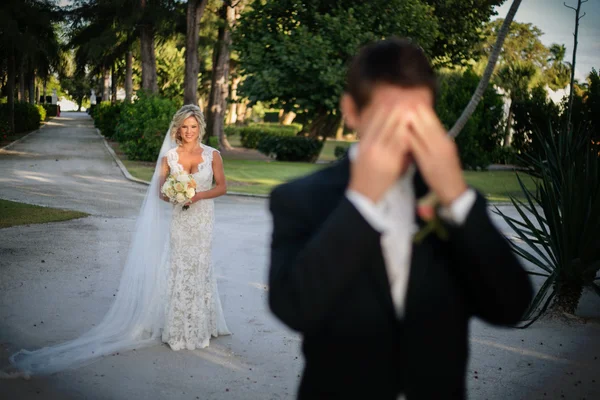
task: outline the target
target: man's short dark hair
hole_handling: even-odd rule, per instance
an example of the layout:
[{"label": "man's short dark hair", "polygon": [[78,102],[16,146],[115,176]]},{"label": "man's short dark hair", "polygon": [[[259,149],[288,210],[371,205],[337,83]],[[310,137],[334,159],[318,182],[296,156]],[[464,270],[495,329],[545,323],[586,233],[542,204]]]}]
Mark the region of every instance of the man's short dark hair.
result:
[{"label": "man's short dark hair", "polygon": [[388,39],[372,43],[362,47],[351,63],[347,74],[346,91],[353,99],[359,111],[363,109],[370,101],[372,91],[377,84],[383,83],[406,88],[426,87],[430,89],[435,99],[437,92],[437,79],[433,69],[427,57],[421,48],[409,40],[393,37]]}]

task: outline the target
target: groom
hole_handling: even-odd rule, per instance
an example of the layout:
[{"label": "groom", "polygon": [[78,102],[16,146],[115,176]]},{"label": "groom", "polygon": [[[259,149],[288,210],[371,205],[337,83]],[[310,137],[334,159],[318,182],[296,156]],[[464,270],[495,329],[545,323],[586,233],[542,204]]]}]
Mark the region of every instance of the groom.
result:
[{"label": "groom", "polygon": [[[435,114],[436,78],[427,58],[418,47],[405,40],[393,38],[365,46],[351,63],[341,104],[346,124],[360,134],[361,142],[350,149],[347,159],[312,175],[278,187],[271,193],[270,208],[273,218],[269,302],[272,312],[286,324],[303,335],[303,351],[306,363],[298,395],[300,399],[465,399],[469,320],[473,315],[495,325],[510,325],[518,322],[532,298],[532,289],[527,275],[488,216],[485,199],[464,182],[456,147]],[[417,202],[432,192],[439,203],[435,217],[417,212]],[[415,233],[425,234],[426,221],[438,221],[440,227],[416,242]]]}]

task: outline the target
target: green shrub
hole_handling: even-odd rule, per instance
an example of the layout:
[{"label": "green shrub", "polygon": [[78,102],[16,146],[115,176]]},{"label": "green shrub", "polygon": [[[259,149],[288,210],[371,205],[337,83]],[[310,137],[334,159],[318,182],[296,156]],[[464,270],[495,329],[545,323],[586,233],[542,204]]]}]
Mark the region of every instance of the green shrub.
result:
[{"label": "green shrub", "polygon": [[240,140],[243,147],[248,148],[257,148],[260,141],[263,137],[270,136],[296,136],[296,130],[288,126],[276,125],[272,125],[266,126],[262,125],[260,126],[248,126],[240,129]]},{"label": "green shrub", "polygon": [[279,111],[266,111],[264,115],[264,120],[265,122],[278,123],[279,121]]},{"label": "green shrub", "polygon": [[156,95],[151,95],[138,92],[138,100],[131,104],[122,104],[118,121],[115,127],[115,131],[114,138],[121,143],[121,147],[129,159],[133,160],[150,161],[155,161],[158,156],[162,142],[167,131],[173,115],[177,110],[177,105],[172,101]]},{"label": "green shrub", "polygon": [[103,102],[95,108],[93,116],[94,124],[106,138],[113,138],[115,134],[116,124],[120,115],[123,103],[119,102],[115,104],[111,104],[110,102]]},{"label": "green shrub", "polygon": [[251,123],[247,126],[254,127],[259,127],[267,130],[280,132],[278,131],[293,131],[294,134],[298,134],[302,131],[303,125],[298,123],[294,123],[287,125],[276,123]]},{"label": "green shrub", "polygon": [[47,118],[54,117],[56,117],[58,114],[58,105],[54,104],[43,104],[43,106],[45,109],[46,110]]},{"label": "green shrub", "polygon": [[47,118],[47,114],[46,110],[43,106],[39,105],[34,106],[36,107],[40,115],[40,119],[41,121],[45,121]]},{"label": "green shrub", "polygon": [[[487,168],[493,161],[494,152],[499,148],[504,133],[503,116],[503,99],[490,85],[485,92],[482,100],[456,140],[461,160],[464,168],[471,169]],[[448,130],[459,117],[468,103],[479,82],[480,78],[470,69],[462,73],[456,72],[442,74],[440,81],[440,93],[436,107],[439,117]]]},{"label": "green shrub", "polygon": [[346,156],[347,153],[349,149],[349,147],[343,146],[336,146],[334,149],[334,155],[338,160],[341,159]]},{"label": "green shrub", "polygon": [[267,134],[261,138],[257,148],[260,152],[268,156],[273,157],[278,161],[294,161],[315,162],[318,158],[325,142],[315,138],[299,136],[285,136],[271,135]]},{"label": "green shrub", "polygon": [[[28,103],[20,102],[16,102],[14,105],[14,113],[15,133],[19,133],[34,130],[39,128],[41,120],[40,112],[36,106]],[[0,121],[5,121],[8,125],[9,115],[9,108],[7,102],[0,105]]]}]

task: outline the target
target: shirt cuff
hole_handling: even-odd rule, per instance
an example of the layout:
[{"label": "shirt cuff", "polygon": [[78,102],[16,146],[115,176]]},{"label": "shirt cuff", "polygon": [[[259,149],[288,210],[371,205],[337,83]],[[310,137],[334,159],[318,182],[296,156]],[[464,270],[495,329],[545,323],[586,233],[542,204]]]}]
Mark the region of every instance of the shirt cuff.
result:
[{"label": "shirt cuff", "polygon": [[384,233],[388,228],[387,222],[384,216],[382,203],[375,204],[367,197],[355,191],[348,189],[346,192],[346,198],[350,201],[363,217],[374,229],[380,233]]},{"label": "shirt cuff", "polygon": [[451,224],[459,226],[464,224],[476,200],[476,192],[471,188],[469,188],[460,196],[452,202],[449,206],[440,208],[439,215],[442,219]]}]

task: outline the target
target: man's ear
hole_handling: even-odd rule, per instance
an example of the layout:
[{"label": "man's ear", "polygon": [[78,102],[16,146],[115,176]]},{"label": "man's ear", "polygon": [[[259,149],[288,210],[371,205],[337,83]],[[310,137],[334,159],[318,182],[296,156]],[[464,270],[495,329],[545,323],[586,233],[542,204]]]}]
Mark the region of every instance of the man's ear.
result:
[{"label": "man's ear", "polygon": [[340,101],[340,106],[344,119],[345,123],[348,128],[352,130],[356,130],[359,124],[359,116],[357,108],[355,103],[350,94],[344,93]]}]

